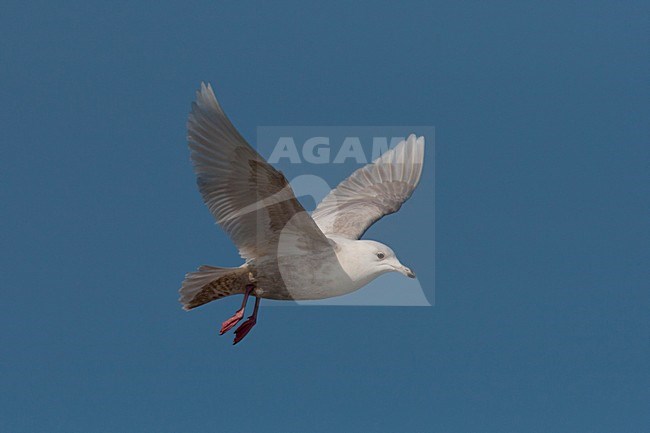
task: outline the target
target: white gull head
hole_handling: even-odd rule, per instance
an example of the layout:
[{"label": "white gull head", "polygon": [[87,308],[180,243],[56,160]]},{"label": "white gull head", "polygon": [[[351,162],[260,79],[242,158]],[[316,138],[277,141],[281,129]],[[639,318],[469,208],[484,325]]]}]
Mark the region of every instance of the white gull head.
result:
[{"label": "white gull head", "polygon": [[398,272],[410,278],[415,278],[414,272],[400,262],[391,248],[384,244],[370,240],[354,240],[334,238],[341,249],[337,252],[340,262],[344,270],[353,281],[360,283],[364,285],[385,273],[392,272]]}]

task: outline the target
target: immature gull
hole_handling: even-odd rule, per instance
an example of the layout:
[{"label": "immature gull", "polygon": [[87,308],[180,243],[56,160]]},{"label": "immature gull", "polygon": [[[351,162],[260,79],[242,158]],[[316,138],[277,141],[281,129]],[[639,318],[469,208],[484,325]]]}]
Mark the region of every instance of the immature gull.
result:
[{"label": "immature gull", "polygon": [[412,135],[368,165],[357,170],[327,195],[310,216],[298,201],[284,175],[266,162],[241,136],[223,112],[210,85],[201,84],[188,119],[188,140],[199,189],[205,202],[216,221],[233,241],[246,263],[236,268],[201,266],[196,272],[188,273],[180,290],[180,303],[188,310],[230,295],[244,294],[240,310],[222,324],[221,335],[232,328],[243,318],[247,300],[252,295],[255,299],[254,312],[235,331],[234,345],[242,340],[255,324],[261,298],[281,300],[311,300],[343,295],[357,290],[384,273],[396,271],[415,279],[414,273],[400,262],[389,247],[378,242],[359,239],[372,224],[384,216],[396,212],[411,195],[421,176],[424,153],[424,138]]}]

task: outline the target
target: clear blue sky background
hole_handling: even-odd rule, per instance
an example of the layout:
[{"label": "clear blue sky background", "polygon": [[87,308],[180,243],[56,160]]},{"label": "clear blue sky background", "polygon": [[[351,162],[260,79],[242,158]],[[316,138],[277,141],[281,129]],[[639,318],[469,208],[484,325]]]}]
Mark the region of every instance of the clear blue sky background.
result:
[{"label": "clear blue sky background", "polygon": [[[273,432],[424,432],[647,432],[650,391],[649,245],[648,2],[340,2],[210,2],[3,2],[0,18],[0,222],[1,327],[0,430],[4,432],[179,432],[202,431]],[[237,251],[215,226],[197,193],[185,143],[185,122],[191,99],[201,79],[213,82],[231,117],[245,136],[254,141],[257,125],[325,124],[436,125],[436,305],[432,308],[265,308],[253,333],[236,348],[217,334],[218,324],[237,306],[234,297],[187,314],[178,307],[176,291],[184,273],[203,263],[236,265]],[[411,230],[397,230],[403,221],[411,229],[429,224],[422,192],[434,182],[430,171],[426,182],[400,214],[385,220],[373,230],[415,268],[430,257],[432,245],[422,245]]]}]

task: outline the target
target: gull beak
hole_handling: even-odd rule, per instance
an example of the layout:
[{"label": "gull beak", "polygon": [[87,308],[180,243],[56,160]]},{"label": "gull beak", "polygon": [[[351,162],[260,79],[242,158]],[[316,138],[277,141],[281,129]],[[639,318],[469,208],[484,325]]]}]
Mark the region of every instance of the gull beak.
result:
[{"label": "gull beak", "polygon": [[414,272],[409,268],[405,266],[401,265],[396,268],[397,271],[410,278],[416,278],[416,276]]}]

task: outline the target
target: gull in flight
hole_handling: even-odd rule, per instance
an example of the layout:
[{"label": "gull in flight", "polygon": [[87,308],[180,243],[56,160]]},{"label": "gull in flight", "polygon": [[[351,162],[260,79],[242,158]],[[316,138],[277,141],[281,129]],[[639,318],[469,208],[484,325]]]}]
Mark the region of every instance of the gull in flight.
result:
[{"label": "gull in flight", "polygon": [[424,138],[412,135],[371,163],[357,170],[328,194],[310,216],[300,204],[283,174],[267,163],[243,138],[228,119],[218,102],[210,85],[202,84],[192,108],[188,122],[188,142],[199,189],[204,201],[218,224],[233,241],[245,263],[233,268],[202,266],[196,271],[187,274],[180,290],[180,302],[186,311],[227,296],[243,294],[243,301],[239,310],[222,324],[220,335],[229,331],[243,318],[247,302],[251,296],[255,298],[253,313],[235,331],[234,345],[244,338],[256,323],[261,298],[280,300],[317,300],[347,294],[359,289],[384,273],[396,271],[410,278],[416,278],[414,272],[400,262],[391,248],[379,242],[359,239],[369,227],[384,216],[396,212],[415,190],[421,176],[424,154]]}]

